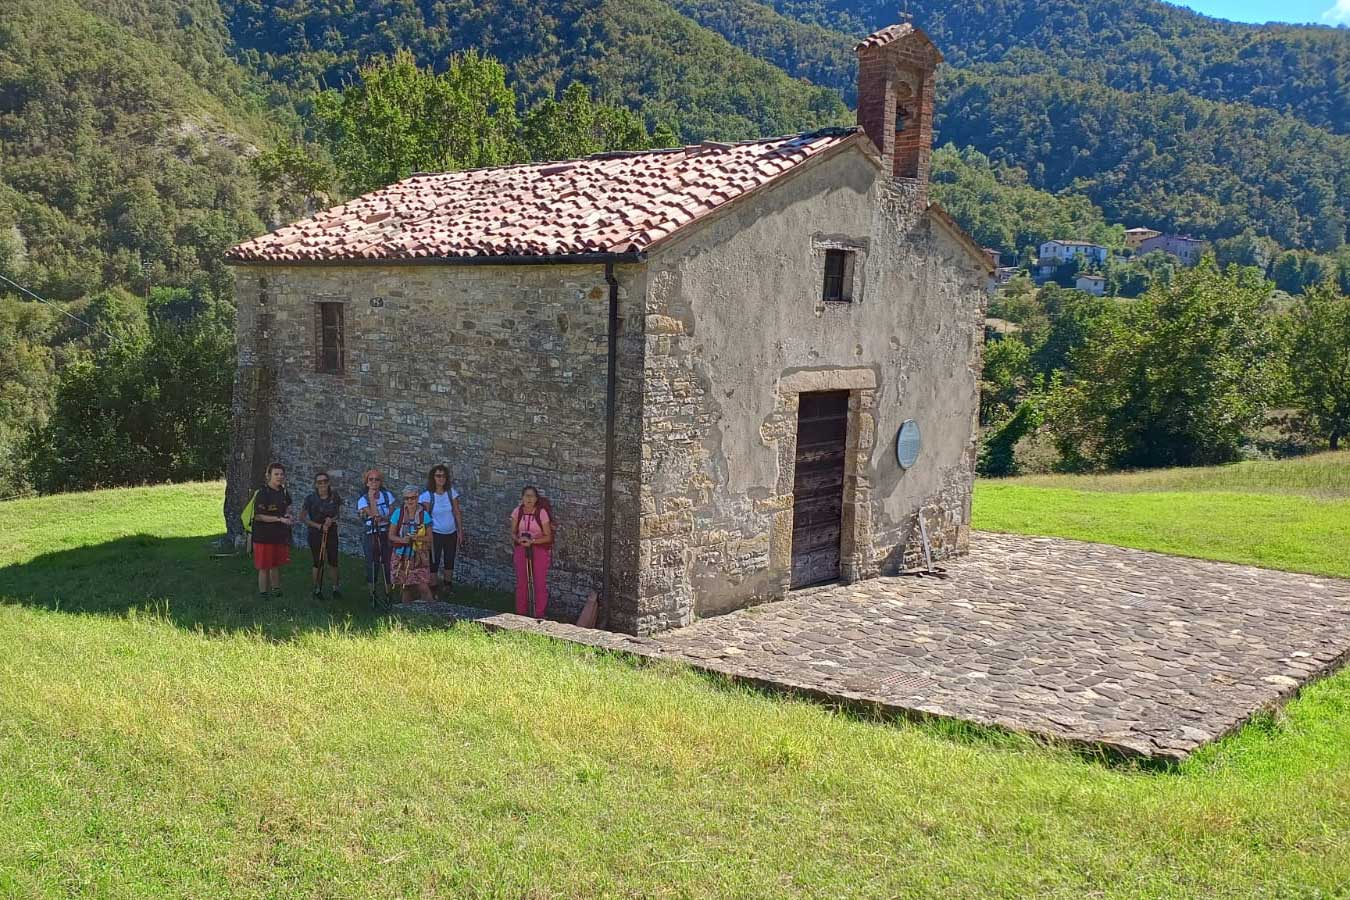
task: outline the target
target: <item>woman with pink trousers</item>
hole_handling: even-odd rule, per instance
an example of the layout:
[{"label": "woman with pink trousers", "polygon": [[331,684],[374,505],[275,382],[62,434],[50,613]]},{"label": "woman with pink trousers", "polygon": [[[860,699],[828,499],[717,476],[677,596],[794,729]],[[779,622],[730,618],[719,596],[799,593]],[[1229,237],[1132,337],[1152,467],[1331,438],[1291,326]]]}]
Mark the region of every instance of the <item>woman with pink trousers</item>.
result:
[{"label": "woman with pink trousers", "polygon": [[[547,599],[546,577],[551,558],[553,531],[548,501],[532,486],[526,486],[522,492],[521,503],[512,511],[510,524],[517,581],[515,614],[542,619],[546,613]],[[532,588],[533,595],[533,614],[530,609]]]}]

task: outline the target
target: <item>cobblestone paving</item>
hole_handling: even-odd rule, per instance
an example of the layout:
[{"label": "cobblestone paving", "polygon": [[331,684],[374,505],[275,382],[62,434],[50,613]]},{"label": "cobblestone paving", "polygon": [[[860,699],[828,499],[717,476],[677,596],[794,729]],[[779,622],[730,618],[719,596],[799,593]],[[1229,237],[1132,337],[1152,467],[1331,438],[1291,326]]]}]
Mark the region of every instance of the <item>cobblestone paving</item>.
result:
[{"label": "cobblestone paving", "polygon": [[789,599],[698,622],[690,627],[645,640],[502,615],[443,610],[439,613],[477,618],[492,626],[533,631],[646,657],[679,659],[705,671],[892,711],[949,717],[1145,756],[1178,759],[1245,722],[1254,712],[1290,697],[1301,684],[1350,660],[1350,582],[1058,539],[979,533],[973,538],[971,555],[950,563],[946,577],[894,577],[796,592]]}]

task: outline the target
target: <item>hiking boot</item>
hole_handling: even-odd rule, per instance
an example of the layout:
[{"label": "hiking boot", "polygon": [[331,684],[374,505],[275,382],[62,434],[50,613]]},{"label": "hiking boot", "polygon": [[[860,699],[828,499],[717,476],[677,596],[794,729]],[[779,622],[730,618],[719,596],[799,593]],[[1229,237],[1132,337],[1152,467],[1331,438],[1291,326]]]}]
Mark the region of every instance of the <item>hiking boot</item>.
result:
[{"label": "hiking boot", "polygon": [[323,599],[323,593],[321,587],[315,587],[312,592],[312,596],[316,599],[321,600]]},{"label": "hiking boot", "polygon": [[271,596],[275,599],[282,599],[283,596],[282,589],[278,587],[271,592]]},{"label": "hiking boot", "polygon": [[332,589],[331,594],[331,599],[337,599],[341,597],[341,590],[340,586],[335,585]]}]

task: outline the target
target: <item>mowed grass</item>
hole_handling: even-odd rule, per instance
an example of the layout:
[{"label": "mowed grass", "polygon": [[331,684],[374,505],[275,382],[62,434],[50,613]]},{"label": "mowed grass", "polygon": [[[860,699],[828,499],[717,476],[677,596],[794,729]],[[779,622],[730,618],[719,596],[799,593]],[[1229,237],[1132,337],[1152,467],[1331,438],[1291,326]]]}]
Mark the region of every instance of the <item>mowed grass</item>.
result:
[{"label": "mowed grass", "polygon": [[0,507],[0,896],[366,897],[371,896],[633,897],[1334,896],[1350,883],[1350,674],[1311,685],[1298,700],[1171,770],[1146,770],[968,729],[868,721],[805,702],[752,692],[672,666],[651,667],[526,635],[488,634],[473,625],[415,631],[353,608],[312,605],[291,571],[284,604],[259,606],[242,559],[209,559],[205,539],[220,529],[220,485],[190,485],[18,501]]},{"label": "mowed grass", "polygon": [[987,530],[1056,536],[1115,544],[1181,555],[1340,577],[1350,579],[1350,452],[1344,451],[1288,460],[1247,462],[1227,466],[1088,476],[1045,476],[979,481],[972,510],[975,527]]},{"label": "mowed grass", "polygon": [[1027,486],[1130,493],[1145,491],[1222,492],[1293,495],[1329,499],[1350,499],[1350,449],[1279,460],[1255,460],[1220,466],[1164,469],[1094,475],[1056,475],[1030,476],[981,484],[1015,483]]}]

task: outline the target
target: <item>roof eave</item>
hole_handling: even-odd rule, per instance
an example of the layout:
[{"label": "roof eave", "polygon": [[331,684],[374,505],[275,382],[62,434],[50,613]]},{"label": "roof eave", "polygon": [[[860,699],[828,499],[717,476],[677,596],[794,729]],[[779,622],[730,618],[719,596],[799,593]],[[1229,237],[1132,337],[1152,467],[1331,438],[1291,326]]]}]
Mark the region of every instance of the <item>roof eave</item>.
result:
[{"label": "roof eave", "polygon": [[996,269],[982,247],[935,201],[930,201],[926,211],[968,251],[973,260],[978,261],[985,272],[991,275],[995,273]]},{"label": "roof eave", "polygon": [[314,267],[319,266],[377,266],[434,265],[457,266],[492,265],[565,265],[619,263],[640,263],[647,259],[646,251],[567,254],[537,254],[458,256],[438,256],[395,258],[344,258],[340,257],[320,259],[245,259],[225,257],[225,265],[232,266]]}]

